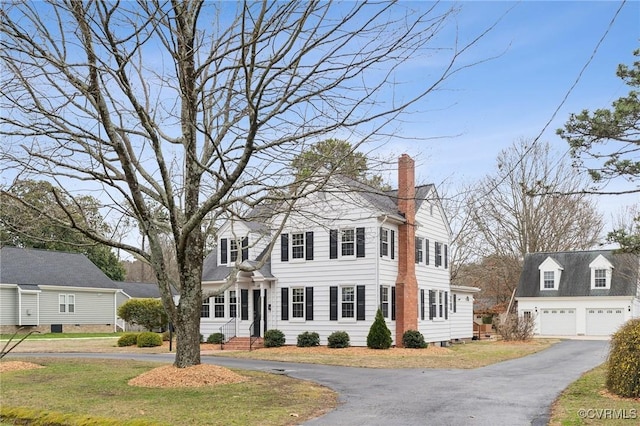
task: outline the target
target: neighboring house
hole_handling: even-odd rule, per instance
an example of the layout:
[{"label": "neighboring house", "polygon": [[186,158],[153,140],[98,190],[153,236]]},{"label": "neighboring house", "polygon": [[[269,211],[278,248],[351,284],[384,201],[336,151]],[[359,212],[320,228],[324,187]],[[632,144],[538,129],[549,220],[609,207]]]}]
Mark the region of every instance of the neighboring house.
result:
[{"label": "neighboring house", "polygon": [[83,254],[11,247],[1,247],[0,252],[0,328],[3,333],[12,333],[20,327],[43,332],[116,332],[116,303],[118,288],[108,277]]},{"label": "neighboring house", "polygon": [[632,318],[640,317],[640,304],[639,257],[633,254],[617,253],[611,250],[535,253],[525,255],[523,269],[516,295],[519,315],[535,317],[535,334],[543,336],[606,336],[616,331],[620,325]]},{"label": "neighboring house", "polygon": [[[120,290],[116,297],[117,298],[116,307],[118,308],[130,299],[142,299],[146,298],[155,299],[160,299],[161,297],[158,285],[157,283],[125,282],[115,282],[115,284]],[[125,321],[118,317],[117,322],[118,328],[124,331],[142,331],[146,329],[138,325],[127,324]],[[172,292],[175,300],[177,293],[174,289]]]},{"label": "neighboring house", "polygon": [[[323,190],[309,195],[299,201],[282,229],[277,229],[282,219],[246,221],[228,221],[219,230],[217,247],[205,260],[202,279],[204,292],[221,294],[207,299],[202,307],[201,332],[205,337],[224,328],[225,336],[263,336],[267,329],[280,329],[285,335],[287,344],[296,344],[298,334],[306,331],[319,333],[322,345],[333,331],[348,331],[353,346],[364,346],[377,309],[381,309],[396,345],[401,345],[403,332],[411,329],[420,331],[428,342],[446,342],[452,339],[473,337],[472,318],[473,295],[478,289],[467,287],[450,288],[449,273],[450,228],[433,185],[415,187],[414,162],[407,154],[399,158],[399,190],[383,192],[363,185],[343,176],[332,176]],[[242,264],[260,267],[254,272],[240,271],[235,282],[227,281],[233,270]],[[267,256],[269,243],[278,232],[271,256]]]}]

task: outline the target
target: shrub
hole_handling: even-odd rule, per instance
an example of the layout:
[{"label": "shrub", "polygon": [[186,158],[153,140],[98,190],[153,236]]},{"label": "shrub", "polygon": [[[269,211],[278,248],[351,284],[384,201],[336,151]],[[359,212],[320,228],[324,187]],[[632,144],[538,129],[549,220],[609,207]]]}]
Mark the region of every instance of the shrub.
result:
[{"label": "shrub", "polygon": [[606,378],[606,386],[609,391],[620,396],[628,398],[636,398],[640,397],[640,318],[628,320],[612,337],[610,343],[610,350],[608,360]]},{"label": "shrub", "polygon": [[504,341],[525,341],[531,339],[533,335],[535,324],[533,316],[528,317],[520,316],[513,314],[502,314],[496,319],[495,326],[497,332]]},{"label": "shrub", "polygon": [[162,340],[165,341],[170,341],[170,338],[171,336],[169,331],[164,331],[162,334]]},{"label": "shrub", "polygon": [[125,334],[124,334],[118,339],[117,346],[122,347],[131,346],[136,345],[138,336],[138,333],[127,333]]},{"label": "shrub", "polygon": [[403,346],[406,348],[425,348],[427,345],[424,339],[424,336],[419,331],[415,330],[407,330],[403,335]]},{"label": "shrub", "polygon": [[320,340],[318,332],[305,332],[298,335],[297,340],[297,347],[312,347],[320,345]]},{"label": "shrub", "polygon": [[285,345],[285,337],[284,333],[279,330],[275,329],[270,329],[265,332],[264,343],[264,347],[279,347]]},{"label": "shrub", "polygon": [[143,332],[138,335],[137,340],[137,346],[142,348],[143,347],[153,347],[162,345],[162,338],[160,334],[152,332]]},{"label": "shrub", "polygon": [[130,299],[118,308],[118,316],[130,324],[136,324],[144,327],[150,331],[156,328],[160,328],[165,327],[168,322],[168,317],[160,300],[148,298],[146,299]]},{"label": "shrub", "polygon": [[219,344],[223,343],[224,339],[224,334],[219,332],[218,332],[211,334],[207,339],[207,343],[215,344]]},{"label": "shrub", "polygon": [[347,332],[343,331],[334,331],[328,338],[328,348],[346,348],[350,346],[350,338]]},{"label": "shrub", "polygon": [[391,332],[387,326],[384,318],[381,309],[378,309],[373,323],[370,328],[367,338],[367,347],[374,349],[389,349],[392,344],[392,339]]}]

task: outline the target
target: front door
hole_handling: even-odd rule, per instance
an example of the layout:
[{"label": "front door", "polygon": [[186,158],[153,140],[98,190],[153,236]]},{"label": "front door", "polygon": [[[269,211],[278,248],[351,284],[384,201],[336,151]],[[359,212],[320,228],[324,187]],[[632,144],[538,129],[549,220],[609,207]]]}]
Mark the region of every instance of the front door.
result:
[{"label": "front door", "polygon": [[253,290],[253,320],[252,337],[260,337],[260,322],[261,318],[260,301],[260,290]]}]

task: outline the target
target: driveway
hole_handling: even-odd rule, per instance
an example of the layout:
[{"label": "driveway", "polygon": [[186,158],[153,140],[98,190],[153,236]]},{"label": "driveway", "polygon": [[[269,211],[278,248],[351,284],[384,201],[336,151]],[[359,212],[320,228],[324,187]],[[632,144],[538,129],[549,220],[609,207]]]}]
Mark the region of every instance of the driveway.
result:
[{"label": "driveway", "polygon": [[[608,351],[608,341],[565,340],[544,351],[525,357],[473,370],[371,369],[262,361],[202,356],[202,362],[230,367],[274,372],[319,383],[338,392],[342,404],[335,410],[322,417],[306,422],[309,426],[326,425],[368,425],[439,425],[492,425],[544,425],[548,423],[550,406],[561,391],[582,374],[605,361]],[[157,355],[112,354],[67,354],[74,357],[110,358],[173,361],[173,354]]]}]

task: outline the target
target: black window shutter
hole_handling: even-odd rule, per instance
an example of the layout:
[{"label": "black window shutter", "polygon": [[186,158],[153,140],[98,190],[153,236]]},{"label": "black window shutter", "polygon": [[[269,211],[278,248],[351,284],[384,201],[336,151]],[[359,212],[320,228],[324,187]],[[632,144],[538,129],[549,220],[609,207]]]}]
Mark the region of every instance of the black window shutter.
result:
[{"label": "black window shutter", "polygon": [[383,257],[383,236],[382,238],[383,233],[383,229],[381,226],[379,229],[379,236],[380,240],[379,243],[379,247],[380,257]]},{"label": "black window shutter", "polygon": [[365,228],[361,227],[360,228],[356,228],[356,257],[360,258],[365,257]]},{"label": "black window shutter", "polygon": [[281,320],[288,320],[288,297],[289,293],[288,291],[288,287],[282,287],[281,290]]},{"label": "black window shutter", "polygon": [[242,241],[242,261],[248,260],[248,237],[244,237]]},{"label": "black window shutter", "polygon": [[338,257],[338,230],[334,229],[330,230],[330,259],[337,259]]},{"label": "black window shutter", "polygon": [[448,246],[446,243],[444,246],[444,268],[447,269],[448,267]]},{"label": "black window shutter", "polygon": [[452,308],[454,313],[458,312],[457,311],[457,299],[456,294],[452,293]]},{"label": "black window shutter", "polygon": [[330,289],[330,320],[334,321],[338,319],[338,287],[336,286],[331,286]]},{"label": "black window shutter", "polygon": [[380,309],[382,309],[383,293],[383,287],[381,284],[379,287],[379,305],[378,305]]},{"label": "black window shutter", "polygon": [[220,240],[220,263],[223,264],[227,264],[228,262],[227,247],[227,240],[228,239],[224,238]]},{"label": "black window shutter", "polygon": [[305,290],[305,303],[306,307],[305,311],[305,319],[308,320],[313,320],[313,287],[306,287]]},{"label": "black window shutter", "polygon": [[285,234],[281,234],[281,261],[283,262],[287,262],[288,260],[288,234],[284,233]]},{"label": "black window shutter", "polygon": [[415,251],[414,258],[414,262],[417,263],[419,262],[419,248],[420,239],[417,237],[416,236],[414,240],[415,242],[414,246]]},{"label": "black window shutter", "polygon": [[248,320],[248,290],[246,289],[241,289],[241,320]]},{"label": "black window shutter", "polygon": [[305,237],[306,250],[305,256],[306,260],[313,260],[314,254],[314,235],[313,231],[307,231]]},{"label": "black window shutter", "polygon": [[396,319],[396,293],[395,291],[396,287],[394,286],[395,287],[391,287],[391,305],[392,303],[391,312],[391,319],[394,320]]},{"label": "black window shutter", "polygon": [[365,285],[357,285],[356,288],[356,299],[357,297],[356,303],[357,307],[356,318],[358,320],[365,320]]},{"label": "black window shutter", "polygon": [[429,250],[430,244],[429,239],[425,239],[425,253],[426,265],[429,265]]},{"label": "black window shutter", "polygon": [[431,290],[429,290],[429,318],[430,320],[434,318],[435,316],[435,291]]},{"label": "black window shutter", "polygon": [[390,233],[391,234],[390,239],[390,255],[391,259],[394,259],[395,257],[395,231],[391,230]]},{"label": "black window shutter", "polygon": [[425,296],[424,289],[420,289],[420,316],[421,320],[424,320],[425,316]]},{"label": "black window shutter", "polygon": [[445,319],[448,319],[448,292],[445,292],[444,299],[444,305],[445,315]]}]

